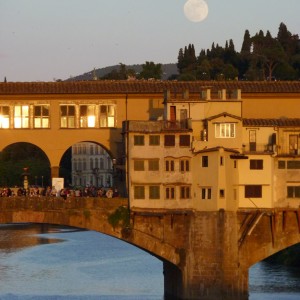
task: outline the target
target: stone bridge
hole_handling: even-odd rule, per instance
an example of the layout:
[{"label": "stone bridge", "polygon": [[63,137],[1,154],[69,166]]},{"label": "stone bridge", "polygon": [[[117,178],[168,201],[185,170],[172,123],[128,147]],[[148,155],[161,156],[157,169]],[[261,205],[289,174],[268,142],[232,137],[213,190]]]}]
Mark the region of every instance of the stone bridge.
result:
[{"label": "stone bridge", "polygon": [[[109,199],[76,197],[64,199],[53,197],[13,197],[9,198],[0,198],[0,223],[44,223],[71,226],[92,230],[112,236],[138,247],[153,255],[164,262],[164,275],[165,299],[248,299],[248,270],[252,265],[281,250],[300,242],[300,209],[258,209],[233,211],[197,212],[189,210],[158,210],[128,211],[128,199],[117,198]],[[126,215],[130,217],[130,223],[124,223]],[[114,217],[114,222],[109,221],[109,217]],[[124,213],[118,215],[118,211]]]}]

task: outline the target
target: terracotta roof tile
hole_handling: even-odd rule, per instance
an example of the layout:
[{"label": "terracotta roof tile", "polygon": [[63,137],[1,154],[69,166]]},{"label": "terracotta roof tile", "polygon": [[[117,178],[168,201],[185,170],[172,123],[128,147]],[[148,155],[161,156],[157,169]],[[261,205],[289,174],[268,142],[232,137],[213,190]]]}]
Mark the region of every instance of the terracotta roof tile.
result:
[{"label": "terracotta roof tile", "polygon": [[192,93],[199,93],[206,87],[211,87],[212,90],[217,90],[224,89],[228,90],[241,89],[243,93],[300,93],[300,81],[294,81],[290,82],[286,81],[261,82],[239,81],[195,81],[191,82],[169,81],[155,81],[136,80],[132,81],[85,81],[51,82],[14,82],[0,83],[0,94],[4,95],[9,94],[95,94],[112,93],[116,94],[131,93],[161,93],[168,88],[173,93],[181,93],[186,90],[188,90]]},{"label": "terracotta roof tile", "polygon": [[281,127],[292,127],[297,126],[295,127],[300,127],[300,119],[296,118],[281,118],[279,119],[243,119],[243,126],[251,126],[270,127],[276,126]]}]

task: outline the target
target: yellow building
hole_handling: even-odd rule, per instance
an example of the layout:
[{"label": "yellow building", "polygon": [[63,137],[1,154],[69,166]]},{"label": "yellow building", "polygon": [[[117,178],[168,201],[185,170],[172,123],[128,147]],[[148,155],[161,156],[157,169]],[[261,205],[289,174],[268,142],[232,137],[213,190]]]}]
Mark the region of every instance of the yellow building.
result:
[{"label": "yellow building", "polygon": [[123,132],[126,139],[128,178],[128,188],[131,208],[137,210],[141,208],[164,209],[192,209],[202,211],[215,211],[220,209],[233,210],[240,208],[266,208],[291,206],[298,207],[300,198],[300,153],[298,143],[300,128],[300,118],[261,118],[257,119],[243,118],[243,101],[241,97],[241,91],[237,89],[231,93],[231,98],[226,98],[227,92],[223,89],[214,94],[218,97],[212,100],[210,88],[204,88],[198,98],[189,98],[189,91],[184,91],[181,97],[171,95],[170,91],[164,92],[164,119],[155,121],[127,121]]}]

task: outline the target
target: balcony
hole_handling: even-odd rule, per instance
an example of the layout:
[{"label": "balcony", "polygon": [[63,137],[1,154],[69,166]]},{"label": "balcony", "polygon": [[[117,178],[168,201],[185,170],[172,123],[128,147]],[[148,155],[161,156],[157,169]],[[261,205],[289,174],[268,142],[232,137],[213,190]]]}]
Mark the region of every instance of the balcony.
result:
[{"label": "balcony", "polygon": [[143,132],[154,133],[174,131],[192,131],[190,119],[185,119],[187,120],[179,121],[169,121],[165,120],[153,121],[127,121],[123,122],[123,133],[128,132]]},{"label": "balcony", "polygon": [[262,144],[254,143],[250,143],[248,144],[244,144],[242,145],[243,153],[248,154],[271,154],[275,153],[276,149],[276,145],[270,144]]}]

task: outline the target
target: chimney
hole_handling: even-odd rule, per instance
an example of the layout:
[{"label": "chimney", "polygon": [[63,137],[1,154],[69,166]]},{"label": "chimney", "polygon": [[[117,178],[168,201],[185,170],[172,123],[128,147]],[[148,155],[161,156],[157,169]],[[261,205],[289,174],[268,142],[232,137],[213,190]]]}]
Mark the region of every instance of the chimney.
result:
[{"label": "chimney", "polygon": [[218,91],[218,98],[221,100],[226,100],[226,89],[222,89]]},{"label": "chimney", "polygon": [[189,90],[187,89],[188,90],[184,90],[183,94],[183,98],[184,100],[188,100],[189,98]]},{"label": "chimney", "polygon": [[165,102],[169,101],[171,97],[171,93],[169,89],[165,90],[164,91],[164,102]]},{"label": "chimney", "polygon": [[241,89],[235,89],[237,90],[233,90],[233,99],[240,100],[241,100]]},{"label": "chimney", "polygon": [[208,88],[201,91],[201,99],[206,100],[211,100],[211,90]]}]

